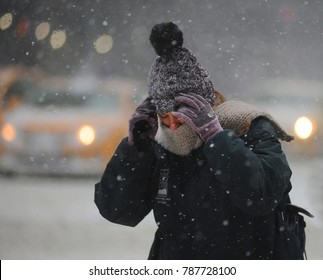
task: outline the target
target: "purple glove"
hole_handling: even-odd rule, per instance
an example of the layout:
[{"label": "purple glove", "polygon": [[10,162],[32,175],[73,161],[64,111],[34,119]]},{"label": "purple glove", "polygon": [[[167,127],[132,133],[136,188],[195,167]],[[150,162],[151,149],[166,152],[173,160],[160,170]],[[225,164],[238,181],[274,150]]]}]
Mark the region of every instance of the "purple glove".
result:
[{"label": "purple glove", "polygon": [[222,126],[219,122],[218,118],[208,102],[202,97],[195,94],[192,93],[188,94],[182,94],[174,98],[179,105],[178,111],[172,112],[173,115],[186,121],[194,130],[199,136],[205,142],[212,136],[223,130]]},{"label": "purple glove", "polygon": [[153,140],[157,132],[158,126],[158,122],[156,113],[156,109],[151,97],[147,97],[137,108],[135,112],[131,117],[129,123],[128,144],[132,146],[135,145],[144,145],[144,141],[146,143],[147,137]]}]

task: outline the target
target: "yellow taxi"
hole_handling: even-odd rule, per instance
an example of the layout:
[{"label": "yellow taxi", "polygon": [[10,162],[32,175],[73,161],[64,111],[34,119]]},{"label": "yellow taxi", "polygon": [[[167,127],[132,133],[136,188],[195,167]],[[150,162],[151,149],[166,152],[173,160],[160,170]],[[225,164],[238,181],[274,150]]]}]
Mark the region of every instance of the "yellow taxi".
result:
[{"label": "yellow taxi", "polygon": [[[0,127],[2,126],[4,117],[5,114],[20,105],[21,97],[23,93],[23,84],[35,83],[46,77],[45,72],[35,67],[15,66],[0,66]],[[0,156],[4,151],[4,147],[3,143],[0,137]]]},{"label": "yellow taxi", "polygon": [[12,110],[5,113],[3,119],[1,129],[1,136],[4,149],[1,159],[1,167],[2,172],[19,173],[34,173],[60,175],[93,175],[102,174],[108,160],[113,154],[117,145],[127,133],[129,118],[142,98],[143,90],[141,85],[136,81],[118,78],[101,80],[85,77],[70,79],[54,77],[56,78],[47,78],[40,82],[24,84],[21,105]]}]

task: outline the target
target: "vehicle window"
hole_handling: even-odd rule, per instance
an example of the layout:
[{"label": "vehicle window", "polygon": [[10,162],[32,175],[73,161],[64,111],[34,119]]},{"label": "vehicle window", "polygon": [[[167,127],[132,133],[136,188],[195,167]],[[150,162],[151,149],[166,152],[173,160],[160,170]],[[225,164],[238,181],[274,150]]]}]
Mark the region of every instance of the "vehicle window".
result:
[{"label": "vehicle window", "polygon": [[76,108],[93,109],[118,110],[120,107],[119,100],[118,96],[114,94],[106,95],[94,92],[88,92],[84,93],[69,91],[50,91],[42,89],[39,89],[32,92],[27,98],[26,102],[34,106],[42,108],[44,107],[65,108]]},{"label": "vehicle window", "polygon": [[322,98],[323,89],[322,84],[316,81],[293,81],[295,80],[277,81],[273,80],[273,81],[264,82],[263,84],[257,84],[254,89],[251,90],[251,95],[254,101],[258,103],[272,104],[276,105],[281,105],[286,104],[292,106],[296,106],[300,105],[305,106],[311,105],[315,106],[322,103],[323,99]]},{"label": "vehicle window", "polygon": [[36,106],[41,107],[51,106],[60,107],[80,106],[82,103],[82,98],[77,96],[74,96],[68,92],[41,92],[40,90],[39,94],[35,95],[35,93],[30,99],[31,103]]},{"label": "vehicle window", "polygon": [[257,95],[254,95],[254,100],[257,102],[272,104],[281,104],[300,105],[309,105],[314,103],[318,103],[322,102],[322,99],[317,97],[299,93],[300,94],[295,94],[292,92],[287,92],[283,93],[278,93],[274,94],[270,93],[266,93]]},{"label": "vehicle window", "polygon": [[106,94],[94,94],[90,96],[88,96],[84,97],[88,100],[86,100],[89,107],[97,108],[98,109],[111,110],[116,111],[120,109],[120,99],[117,94],[113,93],[110,93]]},{"label": "vehicle window", "polygon": [[25,81],[21,80],[14,83],[9,87],[4,96],[2,101],[1,102],[1,106],[6,109],[10,109],[15,108],[19,105],[23,103],[22,102],[26,97],[28,95],[36,88],[36,85],[32,82],[27,80]]}]

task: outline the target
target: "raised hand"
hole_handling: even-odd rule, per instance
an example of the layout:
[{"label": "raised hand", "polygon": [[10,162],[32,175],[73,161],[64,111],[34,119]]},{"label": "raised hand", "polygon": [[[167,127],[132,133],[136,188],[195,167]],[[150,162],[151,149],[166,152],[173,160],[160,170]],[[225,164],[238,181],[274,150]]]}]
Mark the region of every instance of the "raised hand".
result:
[{"label": "raised hand", "polygon": [[141,146],[149,138],[153,140],[157,132],[158,127],[158,123],[155,106],[151,98],[147,97],[137,108],[134,113],[131,117],[129,121],[128,144],[132,146]]},{"label": "raised hand", "polygon": [[199,136],[205,142],[212,136],[223,130],[223,129],[214,111],[208,102],[202,97],[196,94],[191,93],[189,94],[181,94],[174,99],[179,105],[178,109],[174,112],[172,114],[186,121],[194,130]]}]

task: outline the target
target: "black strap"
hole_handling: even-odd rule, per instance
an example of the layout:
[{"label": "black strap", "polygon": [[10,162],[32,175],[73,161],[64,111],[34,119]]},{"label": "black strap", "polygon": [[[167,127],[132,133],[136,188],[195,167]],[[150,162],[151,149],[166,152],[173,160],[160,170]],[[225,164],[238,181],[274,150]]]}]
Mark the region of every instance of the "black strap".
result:
[{"label": "black strap", "polygon": [[310,212],[303,208],[292,204],[290,203],[286,203],[284,207],[286,211],[291,212],[297,214],[295,213],[303,214],[311,218],[314,218],[314,215],[310,213]]}]

